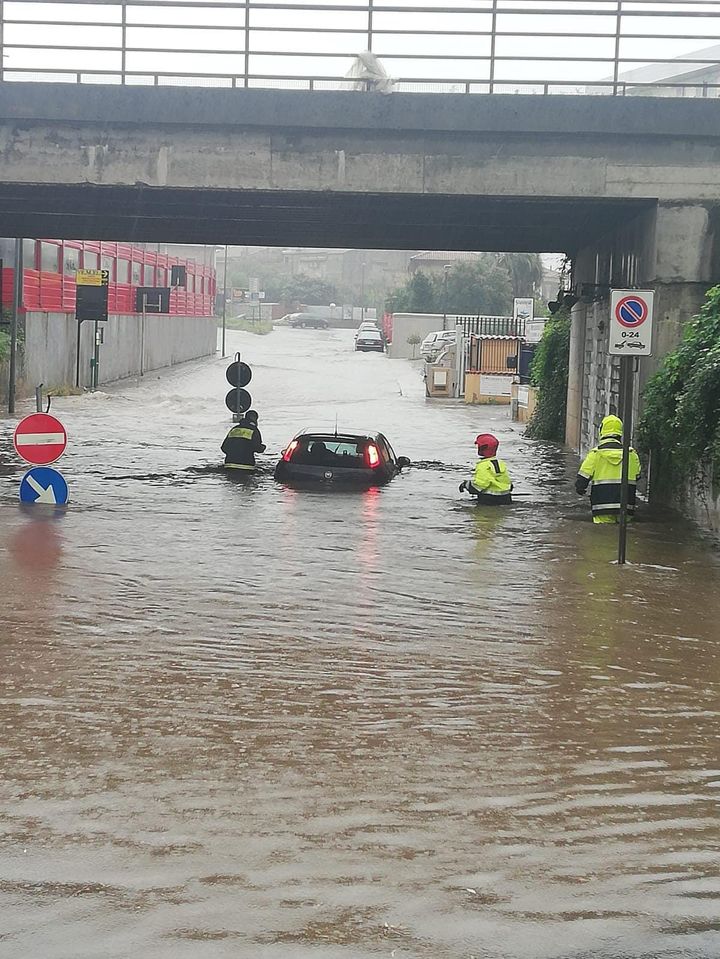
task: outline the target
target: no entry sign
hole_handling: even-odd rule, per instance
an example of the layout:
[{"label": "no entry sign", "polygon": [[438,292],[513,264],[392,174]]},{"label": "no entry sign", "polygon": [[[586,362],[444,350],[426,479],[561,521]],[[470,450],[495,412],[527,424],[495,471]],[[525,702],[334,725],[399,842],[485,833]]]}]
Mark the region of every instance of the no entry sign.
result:
[{"label": "no entry sign", "polygon": [[653,307],[654,291],[622,290],[611,290],[611,312],[609,353],[613,355],[636,356],[651,355],[652,349]]},{"label": "no entry sign", "polygon": [[61,457],[67,447],[67,435],[65,429],[58,419],[47,413],[36,413],[28,416],[19,423],[14,433],[14,444],[16,452],[26,461],[33,464],[44,466],[54,462]]}]

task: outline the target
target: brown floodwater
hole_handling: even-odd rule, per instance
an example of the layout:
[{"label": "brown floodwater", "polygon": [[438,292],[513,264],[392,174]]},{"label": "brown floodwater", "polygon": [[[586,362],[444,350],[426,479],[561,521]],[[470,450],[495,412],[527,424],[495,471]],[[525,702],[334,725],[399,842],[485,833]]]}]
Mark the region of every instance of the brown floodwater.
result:
[{"label": "brown floodwater", "polygon": [[[52,405],[71,435],[61,466],[71,487],[72,505],[54,513],[22,512],[15,501],[22,468],[11,450],[12,422],[0,420],[0,956],[10,959],[472,959],[710,959],[720,954],[720,566],[714,545],[675,515],[646,512],[630,532],[628,568],[614,566],[616,532],[590,524],[588,506],[571,488],[578,460],[563,451],[526,440],[504,410],[427,402],[416,364],[352,352],[351,332],[277,330],[268,337],[230,336],[254,368],[252,391],[267,445],[266,471],[241,484],[215,469],[226,429],[224,362],[218,358]],[[417,464],[380,491],[331,493],[287,489],[273,482],[271,465],[297,428],[335,423],[380,429]],[[520,494],[512,508],[477,509],[456,491],[473,464],[476,432],[497,432]]]}]

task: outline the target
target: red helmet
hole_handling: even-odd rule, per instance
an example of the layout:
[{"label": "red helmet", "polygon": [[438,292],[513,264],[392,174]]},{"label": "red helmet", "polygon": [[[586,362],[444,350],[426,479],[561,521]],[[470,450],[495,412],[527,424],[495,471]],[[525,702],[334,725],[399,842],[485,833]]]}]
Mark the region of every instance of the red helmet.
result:
[{"label": "red helmet", "polygon": [[476,438],[475,443],[478,449],[478,453],[482,455],[491,457],[495,455],[498,449],[499,443],[498,439],[492,434],[487,433],[485,434],[479,434]]}]

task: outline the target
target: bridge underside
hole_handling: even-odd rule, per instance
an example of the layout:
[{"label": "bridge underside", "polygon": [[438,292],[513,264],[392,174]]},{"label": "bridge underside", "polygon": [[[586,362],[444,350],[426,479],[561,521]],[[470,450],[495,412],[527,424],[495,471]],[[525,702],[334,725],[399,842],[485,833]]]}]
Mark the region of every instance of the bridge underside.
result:
[{"label": "bridge underside", "polygon": [[654,200],[523,196],[480,196],[421,194],[242,190],[82,184],[0,183],[0,215],[5,235],[192,243],[395,249],[483,250],[517,252],[561,251],[573,254],[587,244],[589,237],[610,234],[656,204]]}]

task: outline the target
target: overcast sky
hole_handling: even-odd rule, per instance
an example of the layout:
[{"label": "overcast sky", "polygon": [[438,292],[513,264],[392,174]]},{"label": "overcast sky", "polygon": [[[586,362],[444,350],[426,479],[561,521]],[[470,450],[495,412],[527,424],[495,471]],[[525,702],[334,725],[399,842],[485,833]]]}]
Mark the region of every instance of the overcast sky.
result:
[{"label": "overcast sky", "polygon": [[[582,84],[612,76],[610,62],[555,62],[528,59],[548,56],[602,58],[611,61],[614,54],[617,0],[499,0],[496,51],[498,59],[495,80],[512,82],[571,80]],[[491,0],[449,0],[456,12],[440,11],[437,0],[375,0],[373,48],[392,78],[482,80],[488,77],[489,36],[478,35],[491,29]],[[128,71],[239,75],[244,72],[245,2],[219,8],[212,0],[185,7],[170,0],[144,6],[128,2],[127,17]],[[315,10],[273,10],[271,1],[253,0],[250,16],[251,73],[274,77],[307,76],[345,77],[355,56],[367,47],[367,15],[365,0],[315,0]],[[4,0],[5,44],[49,44],[56,49],[6,48],[4,66],[12,78],[12,68],[29,67],[39,72],[97,70],[108,72],[101,79],[112,80],[112,71],[120,71],[121,5],[110,3],[56,3]],[[623,0],[624,17],[620,50],[623,71],[635,69],[654,59],[682,57],[720,42],[720,2]],[[281,0],[286,4],[307,4],[308,0]],[[407,11],[388,11],[389,7],[408,7]],[[42,20],[53,21],[51,26],[38,24]],[[353,9],[333,10],[339,4]],[[431,59],[412,59],[422,53]],[[427,32],[411,36],[410,30]]]}]

